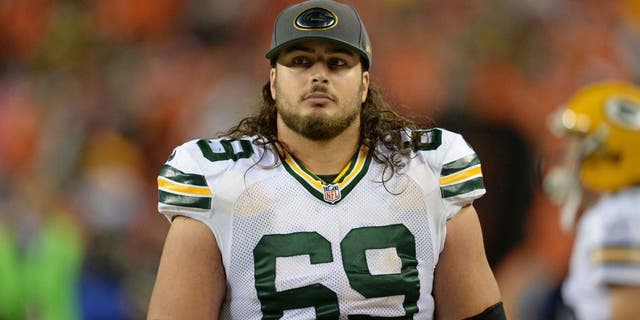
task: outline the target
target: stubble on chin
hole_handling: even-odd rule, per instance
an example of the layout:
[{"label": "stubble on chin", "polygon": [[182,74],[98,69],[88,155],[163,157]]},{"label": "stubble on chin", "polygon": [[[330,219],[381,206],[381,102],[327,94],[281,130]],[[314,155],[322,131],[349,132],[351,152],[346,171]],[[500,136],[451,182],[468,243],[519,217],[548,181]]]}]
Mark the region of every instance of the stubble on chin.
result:
[{"label": "stubble on chin", "polygon": [[285,125],[295,132],[313,141],[319,141],[328,140],[334,138],[343,132],[356,120],[358,113],[353,113],[337,118],[333,118],[329,116],[312,113],[305,115],[297,114],[279,106],[276,106]]},{"label": "stubble on chin", "polygon": [[[304,94],[295,102],[299,105],[293,105],[293,103],[283,102],[279,99],[276,99],[275,103],[277,111],[285,125],[293,131],[308,139],[315,141],[325,141],[336,137],[342,133],[355,122],[359,114],[361,108],[354,108],[352,113],[340,113],[334,116],[327,115],[325,112],[311,112],[305,115],[295,112],[304,101]],[[311,92],[321,92],[328,93],[327,87],[319,86],[312,88]],[[335,103],[337,104],[339,109],[346,110],[337,97],[333,97]],[[345,101],[345,103],[357,103],[357,98],[352,101]],[[276,84],[276,91],[280,91],[278,84]]]}]

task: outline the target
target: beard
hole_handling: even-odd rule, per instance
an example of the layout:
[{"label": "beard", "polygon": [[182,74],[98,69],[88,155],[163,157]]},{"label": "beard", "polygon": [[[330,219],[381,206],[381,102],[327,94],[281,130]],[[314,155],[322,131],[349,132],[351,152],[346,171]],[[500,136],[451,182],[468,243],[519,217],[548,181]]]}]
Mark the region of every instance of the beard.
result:
[{"label": "beard", "polygon": [[[310,114],[304,115],[295,112],[296,107],[284,103],[280,100],[276,100],[276,107],[279,114],[285,125],[295,132],[313,141],[324,141],[329,140],[338,136],[355,122],[359,114],[361,108],[347,108],[336,99],[335,102],[343,112],[333,116],[312,112]],[[359,103],[359,99],[360,92],[352,99],[348,99],[347,104],[352,104]],[[324,92],[323,90],[315,90],[317,91]]]}]

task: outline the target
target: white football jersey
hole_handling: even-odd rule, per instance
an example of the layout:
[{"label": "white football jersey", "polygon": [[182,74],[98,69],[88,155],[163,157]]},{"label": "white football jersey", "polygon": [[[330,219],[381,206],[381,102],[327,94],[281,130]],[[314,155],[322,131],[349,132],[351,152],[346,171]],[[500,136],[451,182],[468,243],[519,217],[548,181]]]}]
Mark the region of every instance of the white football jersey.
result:
[{"label": "white football jersey", "polygon": [[227,294],[221,316],[225,319],[432,319],[434,310],[433,287],[434,269],[444,245],[446,221],[485,192],[479,159],[460,135],[441,129],[415,131],[407,134],[406,145],[414,150],[406,167],[389,180],[389,170],[373,159],[370,151],[363,145],[333,181],[324,182],[289,154],[280,157],[270,150],[253,144],[255,138],[194,140],[176,148],[158,176],[159,211],[170,219],[179,214],[205,223],[214,233],[221,252],[227,279]]},{"label": "white football jersey", "polygon": [[611,309],[607,289],[607,285],[640,285],[640,211],[640,188],[631,188],[612,195],[607,195],[585,213],[579,222],[570,265],[569,275],[563,286],[563,298],[568,306],[572,308],[576,315],[577,319],[611,319]]}]

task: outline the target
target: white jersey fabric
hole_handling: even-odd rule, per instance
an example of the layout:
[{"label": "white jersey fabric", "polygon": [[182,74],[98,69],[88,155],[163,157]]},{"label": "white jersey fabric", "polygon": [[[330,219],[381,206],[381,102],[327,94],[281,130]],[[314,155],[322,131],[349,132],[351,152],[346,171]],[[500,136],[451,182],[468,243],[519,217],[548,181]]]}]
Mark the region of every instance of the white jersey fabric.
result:
[{"label": "white jersey fabric", "polygon": [[[372,159],[371,152],[363,145],[340,174],[331,182],[324,182],[290,155],[279,156],[270,150],[253,144],[256,138],[193,140],[176,148],[159,174],[159,211],[170,219],[178,214],[206,223],[214,234],[221,252],[227,279],[227,293],[221,316],[225,319],[352,319],[372,317],[376,319],[432,319],[434,310],[432,287],[435,267],[444,245],[447,221],[462,208],[485,193],[479,159],[459,134],[436,128],[405,133],[404,140],[413,153],[403,171],[389,179],[389,169]],[[383,172],[387,181],[382,183]]]},{"label": "white jersey fabric", "polygon": [[611,319],[610,301],[607,292],[607,285],[640,285],[640,188],[636,187],[603,197],[598,203],[586,211],[579,222],[571,260],[569,275],[563,286],[563,298],[566,304],[574,310],[577,319]]}]

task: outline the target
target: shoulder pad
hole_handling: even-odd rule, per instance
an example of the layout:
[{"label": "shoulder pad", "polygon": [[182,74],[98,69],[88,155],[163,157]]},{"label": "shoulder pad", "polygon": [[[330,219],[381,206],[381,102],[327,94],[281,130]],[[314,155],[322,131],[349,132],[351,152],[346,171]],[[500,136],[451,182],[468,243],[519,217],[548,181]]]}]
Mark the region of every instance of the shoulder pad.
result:
[{"label": "shoulder pad", "polygon": [[443,200],[457,207],[461,207],[470,204],[473,200],[482,196],[486,191],[484,186],[480,160],[472,148],[461,135],[444,129],[437,128],[417,132],[418,138],[411,139],[418,142],[414,148],[423,158],[439,179],[440,190]]},{"label": "shoulder pad", "polygon": [[[243,159],[249,159],[260,151],[253,144],[252,139],[220,139],[193,140],[175,148],[158,175],[159,204],[207,210],[211,208],[212,191],[208,183]],[[248,165],[244,163],[240,165]]]}]

